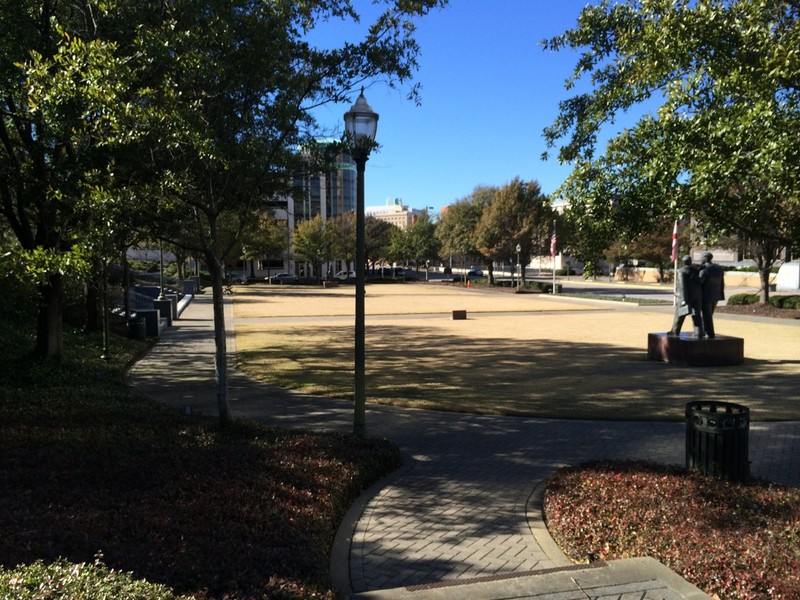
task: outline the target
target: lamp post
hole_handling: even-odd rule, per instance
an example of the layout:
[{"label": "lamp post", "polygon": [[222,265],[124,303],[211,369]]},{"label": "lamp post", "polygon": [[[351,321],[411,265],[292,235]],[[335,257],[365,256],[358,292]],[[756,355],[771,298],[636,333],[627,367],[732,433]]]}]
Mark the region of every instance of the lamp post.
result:
[{"label": "lamp post", "polygon": [[365,264],[366,258],[365,227],[364,176],[366,162],[374,145],[379,115],[373,111],[365,99],[362,88],[361,93],[352,107],[344,116],[346,133],[352,157],[357,167],[356,238],[355,334],[354,357],[355,386],[354,391],[354,423],[353,436],[364,437],[366,433],[365,407],[366,403],[365,350]]},{"label": "lamp post", "polygon": [[163,239],[159,238],[159,245],[160,267],[159,271],[160,275],[160,282],[158,300],[165,300],[164,289],[164,267],[163,244]]}]

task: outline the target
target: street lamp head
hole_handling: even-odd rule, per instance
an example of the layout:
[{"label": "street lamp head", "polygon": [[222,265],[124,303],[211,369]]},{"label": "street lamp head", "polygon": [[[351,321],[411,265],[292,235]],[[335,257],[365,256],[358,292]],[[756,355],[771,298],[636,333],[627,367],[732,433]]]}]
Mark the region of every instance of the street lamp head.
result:
[{"label": "street lamp head", "polygon": [[361,93],[354,104],[349,111],[344,114],[345,128],[351,150],[355,153],[364,153],[364,160],[374,146],[379,115],[373,111],[367,102],[364,96],[362,87]]}]

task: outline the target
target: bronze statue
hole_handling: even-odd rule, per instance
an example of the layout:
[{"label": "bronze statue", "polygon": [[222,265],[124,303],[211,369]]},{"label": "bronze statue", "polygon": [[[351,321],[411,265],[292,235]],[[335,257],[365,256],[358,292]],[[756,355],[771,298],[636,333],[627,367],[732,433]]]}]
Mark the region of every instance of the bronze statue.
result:
[{"label": "bronze statue", "polygon": [[703,291],[698,269],[692,265],[691,257],[687,255],[683,257],[682,261],[684,265],[677,273],[677,287],[676,291],[677,301],[674,319],[669,335],[679,336],[685,317],[691,315],[694,327],[693,338],[700,339],[704,336],[704,325],[702,314]]},{"label": "bronze statue", "polygon": [[711,252],[704,252],[702,256],[702,266],[699,273],[699,278],[702,289],[702,318],[706,336],[711,339],[715,337],[715,333],[713,321],[713,315],[718,302],[724,299],[724,271],[719,265],[712,263],[713,256]]}]

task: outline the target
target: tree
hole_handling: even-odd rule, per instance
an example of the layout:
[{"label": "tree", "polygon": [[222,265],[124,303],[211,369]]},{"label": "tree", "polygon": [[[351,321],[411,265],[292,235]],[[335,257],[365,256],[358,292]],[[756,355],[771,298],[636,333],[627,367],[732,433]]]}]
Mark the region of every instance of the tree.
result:
[{"label": "tree", "polygon": [[[89,2],[44,2],[25,0],[0,3],[0,161],[0,195],[2,218],[13,232],[17,242],[3,248],[4,267],[33,283],[37,290],[37,334],[34,353],[41,358],[60,358],[63,351],[62,320],[63,278],[86,278],[104,232],[119,231],[123,224],[112,221],[122,199],[136,199],[124,193],[115,166],[121,148],[127,147],[135,136],[130,118],[137,108],[128,101],[135,67],[120,54],[114,40],[100,39],[92,6]],[[106,235],[102,255],[108,260],[108,241],[112,236]],[[133,203],[122,210],[129,214],[136,208]]]},{"label": "tree", "polygon": [[214,306],[217,383],[220,419],[225,423],[229,414],[227,395],[227,360],[222,289],[222,263],[232,248],[220,234],[221,216],[227,215],[236,239],[250,224],[253,205],[284,190],[292,173],[301,171],[307,156],[298,156],[296,148],[312,149],[317,126],[311,109],[325,103],[349,100],[353,88],[378,76],[394,84],[408,81],[416,68],[417,47],[412,19],[444,3],[440,0],[385,0],[385,10],[369,28],[363,39],[331,49],[311,45],[308,34],[320,23],[333,19],[360,19],[347,0],[316,0],[300,3],[284,0],[258,4],[245,0],[216,0],[199,5],[191,0],[179,0],[149,17],[155,21],[140,29],[133,44],[156,68],[148,72],[158,105],[166,108],[171,119],[152,123],[157,149],[153,165],[164,175],[168,191],[191,220],[192,228],[185,232],[184,242],[203,251],[211,278]]},{"label": "tree", "polygon": [[[540,185],[536,182],[524,182],[518,178],[499,189],[482,215],[476,227],[476,242],[479,250],[493,261],[502,262],[513,262],[519,254],[520,264],[527,264],[534,253],[544,254],[545,240],[549,240],[554,215],[547,197],[542,194]],[[522,281],[525,281],[525,270],[522,268]]]},{"label": "tree", "polygon": [[333,246],[332,251],[332,256],[336,258],[341,259],[345,262],[345,271],[351,271],[350,266],[355,261],[356,239],[356,221],[354,212],[350,212],[339,216],[334,219],[335,229],[336,232],[332,239]]},{"label": "tree", "polygon": [[484,211],[497,191],[497,187],[477,186],[470,195],[449,206],[443,211],[435,233],[440,245],[440,257],[449,260],[451,264],[454,256],[458,260],[470,262],[475,258],[485,265],[489,271],[490,282],[493,282],[493,268],[492,261],[487,257],[482,255],[476,246],[475,231]]},{"label": "tree", "polygon": [[[290,175],[301,165],[296,148],[309,146],[319,128],[312,110],[322,104],[349,101],[354,88],[381,78],[391,86],[405,85],[416,72],[418,51],[413,19],[445,4],[446,0],[382,0],[382,9],[360,40],[350,40],[337,48],[315,47],[308,34],[320,24],[335,19],[360,21],[349,0],[276,1],[256,4],[247,0],[211,0],[199,4],[190,0],[146,3],[131,0],[42,2],[25,0],[0,4],[1,27],[0,78],[2,101],[0,184],[3,217],[19,241],[3,264],[35,276],[41,299],[37,353],[51,357],[61,354],[61,280],[67,271],[83,264],[80,245],[87,223],[85,210],[95,215],[98,202],[119,196],[113,192],[123,187],[113,160],[125,157],[125,185],[136,189],[147,206],[150,238],[163,238],[203,254],[211,276],[214,304],[218,403],[222,422],[228,420],[227,375],[222,287],[225,260],[235,251],[240,235],[253,225],[252,210],[265,199],[287,190]],[[417,98],[417,85],[408,95]]]},{"label": "tree", "polygon": [[[565,139],[557,152],[560,162],[572,162],[576,168],[559,193],[609,224],[606,230],[636,234],[646,231],[652,220],[692,215],[711,236],[741,235],[757,245],[755,257],[762,276],[762,301],[767,301],[769,270],[781,250],[797,241],[800,230],[800,156],[796,141],[800,132],[800,63],[797,3],[780,0],[631,0],[613,3],[607,1],[583,9],[576,28],[544,43],[547,48],[584,50],[566,87],[571,90],[582,77],[590,80],[591,91],[576,95],[560,103],[560,115],[544,133],[550,147]],[[642,116],[634,126],[612,137],[603,155],[595,157],[598,137],[618,115],[647,100],[660,101],[660,108]],[[613,200],[616,210],[605,210]]]},{"label": "tree", "polygon": [[377,263],[388,258],[390,250],[392,235],[393,231],[397,229],[395,225],[379,219],[373,216],[367,216],[365,219],[365,229],[366,259],[367,265],[371,264],[374,269]]},{"label": "tree", "polygon": [[329,261],[333,256],[333,249],[335,244],[336,226],[331,223],[324,221],[320,215],[316,215],[314,218],[300,222],[296,227],[293,243],[293,249],[294,253],[314,265],[314,271],[318,280],[321,276],[321,267],[322,261]]},{"label": "tree", "polygon": [[395,229],[391,237],[389,253],[393,259],[406,262],[413,261],[418,274],[420,262],[425,262],[438,255],[438,243],[435,236],[436,226],[426,211],[417,216],[413,223],[405,229]]},{"label": "tree", "polygon": [[280,223],[267,211],[258,211],[253,217],[255,227],[244,232],[241,241],[243,258],[250,261],[250,276],[254,277],[253,263],[256,259],[273,257],[279,255],[286,246],[286,228]]}]

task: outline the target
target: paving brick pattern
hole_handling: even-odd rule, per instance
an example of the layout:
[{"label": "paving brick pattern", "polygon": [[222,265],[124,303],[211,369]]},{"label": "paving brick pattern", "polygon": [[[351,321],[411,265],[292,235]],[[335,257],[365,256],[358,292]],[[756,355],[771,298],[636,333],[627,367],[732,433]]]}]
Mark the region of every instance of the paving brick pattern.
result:
[{"label": "paving brick pattern", "polygon": [[[563,558],[549,556],[531,533],[527,503],[535,486],[562,465],[603,458],[637,459],[676,464],[684,462],[684,423],[570,421],[455,414],[370,405],[367,411],[368,434],[392,439],[413,461],[411,468],[372,498],[357,523],[350,548],[350,585],[354,593],[551,569],[564,565]],[[197,410],[215,413],[214,388],[207,373],[197,371],[198,364],[213,364],[213,341],[211,337],[210,304],[204,301],[192,303],[186,323],[179,322],[132,371],[131,380],[143,392],[176,406],[191,405]],[[303,397],[263,386],[234,371],[229,379],[232,410],[239,417],[261,419],[274,424],[349,432],[352,421],[351,403]],[[752,474],[785,484],[800,486],[800,423],[756,423],[751,425],[750,452]],[[671,598],[656,582],[629,589],[603,588],[556,596],[560,598]]]}]

